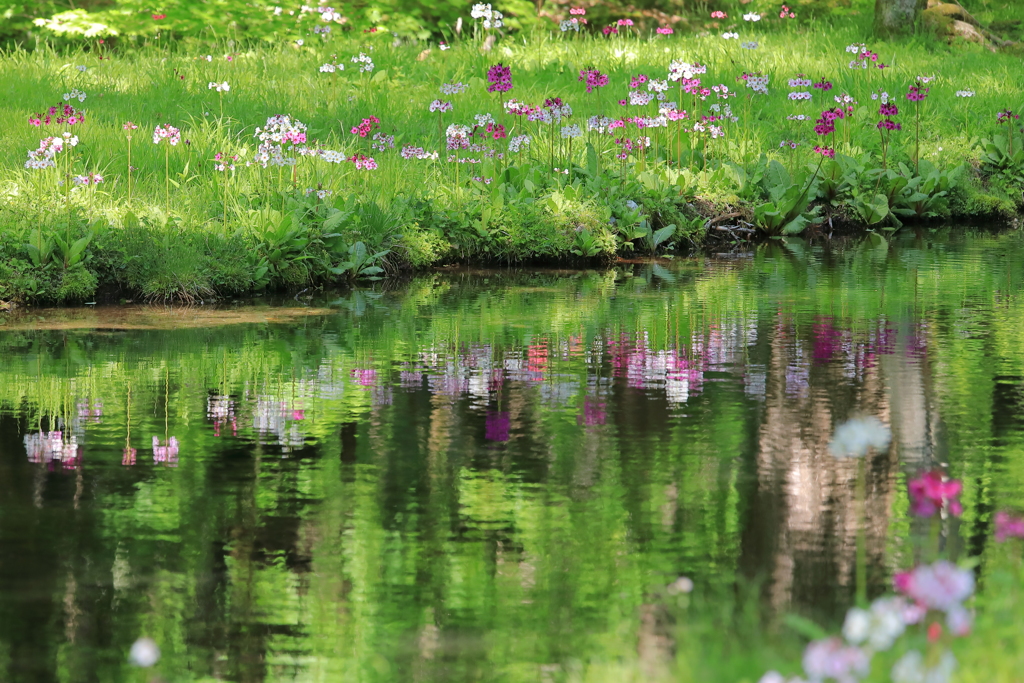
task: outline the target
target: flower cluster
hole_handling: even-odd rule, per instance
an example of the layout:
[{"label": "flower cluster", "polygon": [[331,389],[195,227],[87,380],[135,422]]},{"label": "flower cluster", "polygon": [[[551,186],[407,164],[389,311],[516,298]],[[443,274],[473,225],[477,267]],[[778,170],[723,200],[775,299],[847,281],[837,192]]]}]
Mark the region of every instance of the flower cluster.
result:
[{"label": "flower cluster", "polygon": [[367,118],[363,118],[359,124],[350,128],[350,133],[363,138],[367,137],[371,132],[379,128],[380,120],[376,116],[371,116]]},{"label": "flower cluster", "polygon": [[739,39],[739,34],[735,32],[724,32],[721,37],[726,40],[735,39]]},{"label": "flower cluster", "polygon": [[912,101],[921,101],[925,99],[930,89],[928,88],[921,88],[920,85],[911,85],[905,99]]},{"label": "flower cluster", "polygon": [[327,62],[322,65],[318,70],[322,73],[334,73],[337,71],[342,71],[345,69],[345,65],[341,63],[337,63]]},{"label": "flower cluster", "polygon": [[395,147],[395,139],[393,135],[387,135],[381,132],[379,132],[373,135],[371,146],[371,149],[382,152]]},{"label": "flower cluster", "polygon": [[795,19],[796,15],[787,5],[783,4],[780,9],[779,16],[780,19]]},{"label": "flower cluster", "polygon": [[444,113],[452,110],[452,103],[450,102],[443,101],[439,99],[435,99],[430,103],[429,107],[429,111],[433,113],[434,112]]},{"label": "flower cluster", "polygon": [[353,162],[357,170],[376,170],[378,166],[375,160],[371,157],[366,156],[362,154],[355,154],[347,160]]},{"label": "flower cluster", "polygon": [[72,126],[81,123],[85,120],[85,116],[84,112],[74,109],[71,105],[65,104],[51,106],[45,114],[40,113],[36,113],[29,117],[29,123],[34,126],[47,126],[52,124]]},{"label": "flower cluster", "polygon": [[752,13],[747,13],[743,15],[744,21],[751,22],[755,22],[760,21],[761,15],[757,13],[751,12]]},{"label": "flower cluster", "polygon": [[609,77],[596,69],[581,70],[578,80],[586,82],[586,92],[591,93],[594,89],[606,86],[609,81]]},{"label": "flower cluster", "polygon": [[521,151],[522,149],[530,146],[531,140],[529,135],[522,134],[510,138],[508,144],[508,148],[510,152],[517,153]]},{"label": "flower cluster", "polygon": [[279,115],[268,118],[265,127],[255,129],[254,136],[260,143],[254,156],[254,162],[265,168],[269,165],[282,166],[295,164],[295,159],[284,156],[284,148],[286,144],[293,150],[299,147],[297,151],[301,154],[304,148],[299,146],[306,144],[306,133],[307,127],[301,122],[286,115]]},{"label": "flower cluster", "polygon": [[656,33],[660,35],[671,35],[675,32],[671,27],[665,26],[656,28]]},{"label": "flower cluster", "polygon": [[712,19],[724,19],[728,16],[726,12],[718,10],[719,11],[712,11],[710,15]]},{"label": "flower cluster", "polygon": [[357,70],[360,72],[371,72],[375,67],[371,57],[361,52],[356,56],[352,57],[350,61],[354,64],[358,64]]},{"label": "flower cluster", "polygon": [[69,101],[72,99],[77,99],[81,102],[84,102],[87,97],[86,93],[77,89],[73,89],[68,93],[64,93],[63,96],[64,101]]},{"label": "flower cluster", "polygon": [[60,136],[49,137],[40,141],[39,148],[28,151],[28,159],[25,164],[25,168],[39,170],[56,166],[55,157],[67,147],[75,147],[78,143],[78,137],[66,131]]},{"label": "flower cluster", "polygon": [[898,114],[898,109],[895,104],[882,102],[879,109],[879,114],[884,118],[877,123],[877,128],[881,130],[897,131],[901,129],[901,125],[891,119]]},{"label": "flower cluster", "polygon": [[1024,538],[1024,519],[1015,517],[1004,511],[996,512],[995,519],[995,537],[996,541],[1001,543],[1013,538]]},{"label": "flower cluster", "polygon": [[996,116],[997,120],[997,123],[1001,124],[1010,122],[1010,121],[1019,119],[1021,117],[1018,115],[1013,113],[1012,110],[1006,109],[1005,110],[998,112]]},{"label": "flower cluster", "polygon": [[404,159],[432,159],[436,160],[438,156],[437,152],[427,152],[421,147],[406,145],[401,149],[400,154]]},{"label": "flower cluster", "polygon": [[483,19],[482,24],[484,29],[501,28],[503,25],[503,14],[499,11],[493,9],[489,3],[479,3],[474,5],[471,11],[471,17],[475,19]]},{"label": "flower cluster", "polygon": [[822,92],[826,92],[833,88],[833,84],[823,78],[820,81],[816,82],[812,85],[813,88],[821,90]]},{"label": "flower cluster", "polygon": [[440,92],[445,95],[462,94],[469,86],[460,82],[456,82],[454,83],[446,83],[441,85]]},{"label": "flower cluster", "polygon": [[153,139],[153,143],[157,144],[162,140],[167,140],[171,146],[176,146],[180,141],[180,130],[169,124],[165,124],[161,126],[159,124],[154,130]]},{"label": "flower cluster", "polygon": [[511,68],[499,63],[489,68],[486,75],[487,81],[490,85],[488,87],[488,92],[507,92],[513,88],[512,79]]},{"label": "flower cluster", "polygon": [[969,98],[974,97],[975,91],[969,89],[965,90],[958,90],[955,92],[955,96],[961,98]]},{"label": "flower cluster", "polygon": [[578,33],[580,29],[580,25],[578,21],[574,19],[569,19],[560,21],[559,27],[562,32],[574,31]]},{"label": "flower cluster", "polygon": [[237,155],[228,156],[219,152],[214,155],[214,170],[220,172],[235,171],[235,166],[233,162],[239,160]]}]

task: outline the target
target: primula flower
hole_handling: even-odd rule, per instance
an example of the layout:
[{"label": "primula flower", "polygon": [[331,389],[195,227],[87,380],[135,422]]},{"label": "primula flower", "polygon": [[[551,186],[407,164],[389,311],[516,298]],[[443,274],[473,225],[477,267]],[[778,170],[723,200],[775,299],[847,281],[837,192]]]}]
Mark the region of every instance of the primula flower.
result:
[{"label": "primula flower", "polygon": [[728,16],[726,12],[722,11],[714,11],[709,15],[714,19],[724,19]]},{"label": "primula flower", "polygon": [[947,683],[951,679],[958,663],[952,652],[948,651],[943,652],[935,666],[930,667],[926,664],[924,656],[917,650],[910,650],[898,660],[891,670],[891,678],[894,683]]},{"label": "primula flower", "polygon": [[446,95],[459,94],[465,91],[469,86],[460,82],[455,83],[450,83],[442,84],[440,88],[440,92]]},{"label": "primula flower", "polygon": [[854,681],[868,674],[870,661],[868,655],[858,647],[847,645],[838,636],[827,639],[812,641],[805,650],[803,657],[803,667],[809,678],[814,681],[833,679],[844,682]]},{"label": "primula flower", "polygon": [[378,166],[374,159],[361,154],[351,156],[348,160],[354,163],[357,170],[376,170]]},{"label": "primula flower", "polygon": [[370,117],[362,119],[361,123],[351,128],[350,133],[365,138],[374,130],[379,129],[380,119],[374,116],[370,116]]},{"label": "primula flower", "polygon": [[429,112],[439,112],[443,113],[452,110],[452,103],[443,101],[439,99],[435,99],[430,103],[429,108]]},{"label": "primula flower", "polygon": [[175,146],[181,141],[179,129],[168,124],[155,127],[153,137],[153,143],[157,144],[162,140],[167,140],[171,146]]},{"label": "primula flower", "polygon": [[662,35],[670,35],[674,33],[674,31],[671,27],[663,26],[656,29],[656,33]]},{"label": "primula flower", "polygon": [[511,68],[500,63],[489,68],[486,75],[487,80],[490,84],[488,87],[488,92],[507,92],[513,88]]},{"label": "primula flower", "polygon": [[1009,109],[1006,109],[1002,111],[997,113],[997,123],[1001,124],[1006,123],[1012,120],[1016,120],[1020,118],[1020,116],[1015,114]]},{"label": "primula flower", "polygon": [[909,91],[906,96],[906,99],[913,101],[921,101],[925,99],[930,89],[928,88],[923,88],[923,89],[916,85],[909,86]]},{"label": "primula flower", "polygon": [[960,516],[964,510],[958,498],[963,488],[961,480],[947,479],[939,470],[933,470],[909,482],[909,492],[912,500],[911,511],[914,515],[922,517],[930,517],[944,508],[954,516]]},{"label": "primula flower", "polygon": [[833,84],[823,78],[818,82],[814,83],[812,86],[813,88],[822,90],[823,92],[833,89]]},{"label": "primula flower", "polygon": [[995,519],[995,537],[996,541],[1001,543],[1006,541],[1011,538],[1024,538],[1024,518],[1014,517],[1004,511],[996,512]]},{"label": "primula flower", "polygon": [[754,41],[745,42],[741,43],[741,48],[746,49],[756,49],[759,47],[759,43]]},{"label": "primula flower", "polygon": [[973,90],[960,90],[956,91],[955,96],[962,98],[967,98],[974,97],[975,93]]},{"label": "primula flower", "polygon": [[890,597],[876,599],[867,610],[855,607],[848,610],[842,629],[843,635],[849,643],[856,645],[868,644],[873,651],[885,651],[891,648],[897,638],[904,633],[907,623],[905,617],[909,606],[903,597]]},{"label": "primula flower", "polygon": [[579,76],[578,81],[586,81],[586,92],[590,93],[595,89],[607,85],[609,81],[609,77],[601,73],[596,69],[589,69],[585,70],[581,70]]},{"label": "primula flower", "polygon": [[835,149],[825,146],[820,146],[816,145],[813,149],[814,152],[820,154],[825,157],[830,159],[835,157]]},{"label": "primula flower", "polygon": [[893,580],[895,589],[920,605],[929,609],[945,612],[958,608],[973,593],[975,580],[972,571],[959,568],[946,560],[939,560],[930,565],[921,565],[911,571],[897,573]]},{"label": "primula flower", "polygon": [[779,18],[784,19],[788,18],[791,19],[795,18],[795,13],[791,11],[787,5],[782,5],[781,10],[780,8]]},{"label": "primula flower", "polygon": [[735,39],[739,39],[739,34],[735,32],[724,32],[721,37],[726,40]]},{"label": "primula flower", "polygon": [[578,124],[573,124],[571,125],[562,127],[561,132],[561,138],[577,138],[582,136],[582,130]]},{"label": "primula flower", "polygon": [[562,32],[567,32],[571,30],[578,33],[580,29],[580,26],[578,22],[574,20],[563,20],[559,22],[559,27]]},{"label": "primula flower", "polygon": [[602,30],[603,34],[607,36],[607,35],[618,34],[618,29],[614,25],[610,25],[603,28]]},{"label": "primula flower", "polygon": [[757,13],[752,12],[743,15],[744,21],[753,22],[760,21],[761,15]]},{"label": "primula flower", "polygon": [[221,83],[209,82],[208,89],[217,91],[218,92],[227,92],[231,89],[227,81]]},{"label": "primula flower", "polygon": [[529,147],[531,140],[530,136],[526,135],[518,135],[509,139],[508,148],[510,152],[517,153],[524,147]]}]

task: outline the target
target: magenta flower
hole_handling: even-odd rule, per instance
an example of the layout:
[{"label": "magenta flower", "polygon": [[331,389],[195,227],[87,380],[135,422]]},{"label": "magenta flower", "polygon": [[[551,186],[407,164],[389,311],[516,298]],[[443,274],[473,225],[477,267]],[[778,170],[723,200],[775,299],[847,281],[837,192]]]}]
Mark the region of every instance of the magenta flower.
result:
[{"label": "magenta flower", "polygon": [[[361,123],[350,130],[351,134],[359,135],[361,137],[365,138],[374,130],[379,129],[380,119],[374,116],[370,116],[370,117],[362,119]],[[305,133],[301,133],[303,143],[305,140]]]},{"label": "magenta flower", "polygon": [[945,507],[949,513],[955,516],[961,516],[963,509],[958,497],[963,487],[961,481],[953,479],[945,479],[941,471],[933,470],[909,482],[909,492],[912,500],[911,511],[914,515],[922,517],[931,517]]},{"label": "magenta flower", "polygon": [[574,7],[569,9],[570,15],[574,15],[581,16],[586,14],[586,8],[578,8]]},{"label": "magenta flower", "polygon": [[617,25],[620,26],[633,26],[634,24],[632,20],[630,19],[621,19],[617,21]]},{"label": "magenta flower", "polygon": [[670,27],[664,26],[656,29],[656,33],[662,35],[670,35],[674,33],[674,30]]},{"label": "magenta flower", "polygon": [[922,88],[916,84],[909,87],[909,91],[905,98],[911,101],[921,101],[925,99],[930,89],[928,88]]},{"label": "magenta flower", "polygon": [[603,28],[602,30],[605,35],[618,34],[618,29],[614,25],[610,25]]},{"label": "magenta flower", "polygon": [[1024,538],[1024,518],[1014,517],[1004,511],[1000,511],[995,516],[995,537],[996,541],[1001,543],[1006,541],[1011,538]]},{"label": "magenta flower", "polygon": [[835,149],[825,146],[820,146],[816,145],[813,149],[814,152],[820,154],[825,157],[830,159],[835,157]]},{"label": "magenta flower", "polygon": [[489,68],[486,75],[489,84],[488,88],[488,92],[506,92],[512,89],[512,76],[510,67],[505,66],[500,63]]},{"label": "magenta flower", "polygon": [[590,93],[597,88],[606,86],[609,81],[609,77],[596,69],[580,70],[578,81],[586,81],[586,92]]},{"label": "magenta flower", "polygon": [[814,83],[812,86],[813,88],[822,90],[823,92],[833,89],[833,84],[823,78],[818,82]]},{"label": "magenta flower", "polygon": [[723,19],[727,18],[726,12],[722,11],[714,11],[709,15],[714,19]]},{"label": "magenta flower", "polygon": [[997,123],[1001,124],[1006,123],[1012,120],[1020,119],[1021,116],[1014,114],[1011,110],[1007,109],[997,113]]}]

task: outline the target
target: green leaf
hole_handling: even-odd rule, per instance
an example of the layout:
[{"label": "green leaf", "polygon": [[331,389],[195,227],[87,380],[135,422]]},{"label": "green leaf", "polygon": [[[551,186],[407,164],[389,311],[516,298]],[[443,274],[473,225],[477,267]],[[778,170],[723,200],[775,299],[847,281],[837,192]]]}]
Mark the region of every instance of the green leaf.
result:
[{"label": "green leaf", "polygon": [[788,627],[800,635],[812,640],[820,640],[828,637],[828,632],[816,623],[806,618],[796,614],[788,613],[783,616],[783,623]]},{"label": "green leaf", "polygon": [[587,173],[593,178],[597,178],[599,166],[599,159],[595,148],[592,144],[588,142],[586,151],[587,159]]}]

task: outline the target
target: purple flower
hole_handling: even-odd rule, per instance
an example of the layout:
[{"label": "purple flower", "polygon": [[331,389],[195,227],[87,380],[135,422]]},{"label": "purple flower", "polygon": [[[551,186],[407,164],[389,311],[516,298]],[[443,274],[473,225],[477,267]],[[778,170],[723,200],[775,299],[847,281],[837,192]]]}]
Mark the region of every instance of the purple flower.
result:
[{"label": "purple flower", "polygon": [[491,85],[488,86],[488,92],[506,92],[512,89],[512,80],[511,69],[500,63],[489,68],[487,75],[487,80]]},{"label": "purple flower", "polygon": [[803,665],[806,673],[811,680],[835,679],[837,681],[855,681],[869,672],[869,659],[866,653],[858,647],[846,645],[838,636],[823,640],[813,641],[807,645],[803,658]]},{"label": "purple flower", "polygon": [[902,572],[895,575],[894,584],[896,589],[924,607],[946,612],[960,606],[960,603],[971,595],[974,589],[974,574],[969,570],[964,570],[945,560],[941,560],[929,565],[922,565],[909,572]]}]

